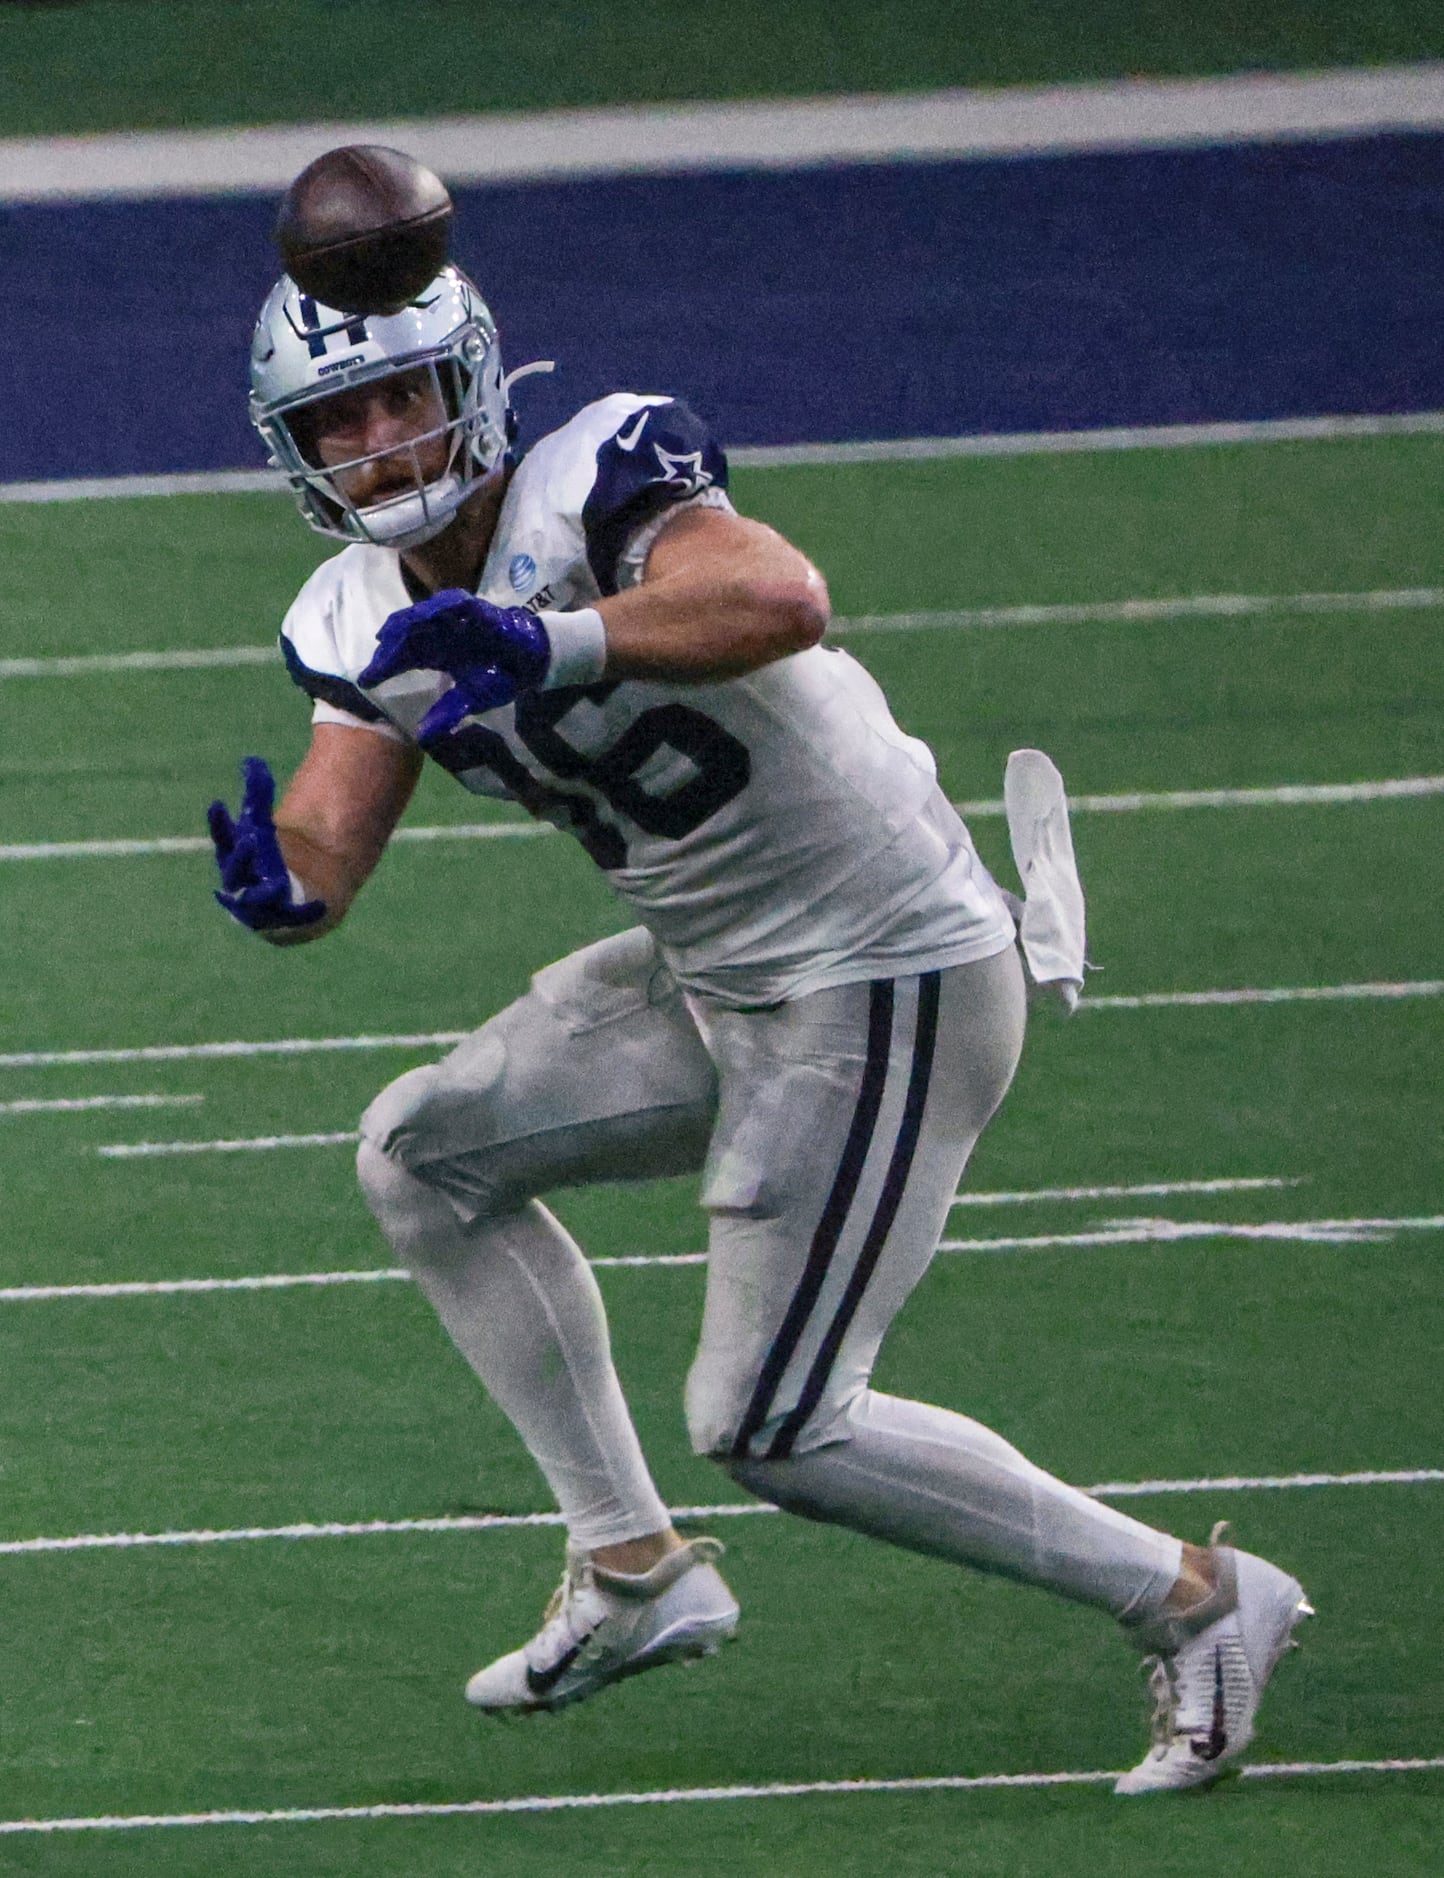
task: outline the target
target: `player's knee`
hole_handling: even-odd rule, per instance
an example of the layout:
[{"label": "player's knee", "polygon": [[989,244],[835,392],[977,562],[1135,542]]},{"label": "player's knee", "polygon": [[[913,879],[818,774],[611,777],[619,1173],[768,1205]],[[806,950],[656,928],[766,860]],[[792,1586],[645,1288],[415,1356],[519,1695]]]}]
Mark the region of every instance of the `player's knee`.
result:
[{"label": "player's knee", "polygon": [[390,1238],[394,1238],[412,1208],[408,1203],[411,1198],[408,1189],[415,1185],[414,1180],[399,1163],[391,1159],[371,1140],[363,1137],[358,1147],[356,1163],[358,1181],[369,1209]]},{"label": "player's knee", "polygon": [[371,1103],[361,1118],[360,1131],[363,1143],[397,1165],[410,1169],[420,1157],[427,1134],[426,1113],[436,1080],[436,1066],[428,1065],[408,1072],[383,1089]]},{"label": "player's knee", "polygon": [[496,1188],[506,1156],[497,1151],[497,1095],[504,1071],[505,1049],[500,1039],[484,1030],[442,1062],[407,1072],[382,1091],[363,1114],[360,1127],[362,1142],[378,1159],[358,1158],[364,1190],[384,1179],[376,1161],[384,1161],[448,1197],[464,1218],[475,1218],[501,1205]]},{"label": "player's knee", "polygon": [[426,1287],[428,1278],[444,1278],[451,1272],[458,1258],[468,1255],[473,1242],[458,1230],[459,1212],[444,1192],[425,1182],[365,1138],[358,1146],[357,1171],[362,1192],[377,1222],[400,1262]]},{"label": "player's knee", "polygon": [[694,1454],[715,1461],[744,1485],[750,1485],[745,1470],[759,1462],[786,1464],[786,1459],[850,1439],[850,1401],[841,1391],[824,1389],[815,1402],[800,1403],[795,1395],[781,1398],[768,1390],[757,1365],[750,1363],[720,1364],[706,1355],[695,1362],[687,1380],[685,1403],[687,1426]]},{"label": "player's knee", "polygon": [[749,1413],[755,1377],[739,1369],[731,1374],[719,1374],[715,1368],[700,1373],[695,1365],[688,1379],[685,1398],[686,1421],[692,1450],[698,1457],[713,1460],[731,1472],[733,1461],[751,1451],[765,1453],[768,1443],[777,1431],[770,1423],[755,1429],[750,1426]]}]

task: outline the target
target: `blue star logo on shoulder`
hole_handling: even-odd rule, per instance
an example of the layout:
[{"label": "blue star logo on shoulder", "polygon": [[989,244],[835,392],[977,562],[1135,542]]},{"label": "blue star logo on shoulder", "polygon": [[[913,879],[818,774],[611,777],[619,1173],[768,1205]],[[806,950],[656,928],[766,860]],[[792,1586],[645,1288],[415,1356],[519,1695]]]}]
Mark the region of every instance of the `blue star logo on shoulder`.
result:
[{"label": "blue star logo on shoulder", "polygon": [[682,488],[687,494],[696,494],[714,482],[714,475],[702,467],[702,453],[701,449],[685,454],[668,453],[658,442],[652,446],[661,466],[662,474],[651,480]]}]

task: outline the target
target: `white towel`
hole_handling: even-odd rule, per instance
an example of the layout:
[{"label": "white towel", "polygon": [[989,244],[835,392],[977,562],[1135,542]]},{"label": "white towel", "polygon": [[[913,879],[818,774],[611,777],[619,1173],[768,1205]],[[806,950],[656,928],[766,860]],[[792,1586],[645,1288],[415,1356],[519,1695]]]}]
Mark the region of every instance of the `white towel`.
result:
[{"label": "white towel", "polygon": [[1005,771],[1004,804],[1013,856],[1023,890],[1019,936],[1028,971],[1036,985],[1055,989],[1070,1013],[1076,1006],[1083,984],[1085,953],[1085,905],[1074,856],[1063,778],[1053,762],[1040,750],[1022,749],[1010,753]]}]

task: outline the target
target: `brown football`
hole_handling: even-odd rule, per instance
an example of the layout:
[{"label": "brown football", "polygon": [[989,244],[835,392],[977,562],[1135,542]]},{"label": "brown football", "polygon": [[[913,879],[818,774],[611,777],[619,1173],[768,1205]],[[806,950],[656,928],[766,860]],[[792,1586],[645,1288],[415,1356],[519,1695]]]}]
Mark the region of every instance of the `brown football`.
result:
[{"label": "brown football", "polygon": [[305,292],[326,306],[348,313],[375,314],[394,312],[414,299],[446,264],[453,206],[445,186],[431,170],[404,153],[381,145],[339,146],[316,159],[297,176],[283,197],[274,234],[287,272]]}]

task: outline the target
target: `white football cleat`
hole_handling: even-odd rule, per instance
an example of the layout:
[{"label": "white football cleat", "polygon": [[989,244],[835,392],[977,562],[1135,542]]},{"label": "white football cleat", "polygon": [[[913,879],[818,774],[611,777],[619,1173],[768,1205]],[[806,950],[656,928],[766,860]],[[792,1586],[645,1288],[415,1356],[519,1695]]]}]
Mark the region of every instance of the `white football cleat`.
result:
[{"label": "white football cleat", "polygon": [[713,1563],[724,1551],[719,1541],[699,1537],[667,1555],[645,1575],[625,1575],[600,1568],[585,1554],[568,1549],[566,1573],[548,1605],[542,1629],[522,1648],[498,1659],[472,1676],[465,1689],[468,1703],[496,1714],[558,1709],[589,1696],[611,1683],[666,1663],[712,1655],[736,1633],[740,1608]]},{"label": "white football cleat", "polygon": [[[1216,1543],[1226,1528],[1218,1526],[1210,1541],[1220,1568],[1218,1600],[1226,1608],[1199,1630],[1144,1660],[1151,1666],[1149,1685],[1154,1700],[1153,1743],[1145,1758],[1116,1782],[1114,1792],[1125,1795],[1191,1789],[1208,1785],[1233,1769],[1253,1737],[1255,1717],[1266,1686],[1297,1625],[1313,1612],[1297,1579],[1259,1557]],[[1171,1625],[1165,1618],[1160,1627],[1166,1635]]]},{"label": "white football cleat", "polygon": [[1031,981],[1039,990],[1055,991],[1069,1012],[1075,1008],[1082,989],[1085,965],[1085,902],[1076,866],[1063,779],[1053,763],[1042,751],[1023,749],[1010,753],[1005,771],[1004,803],[1011,848],[1024,892],[1022,902],[1006,894],[1019,929],[1019,941]]}]

